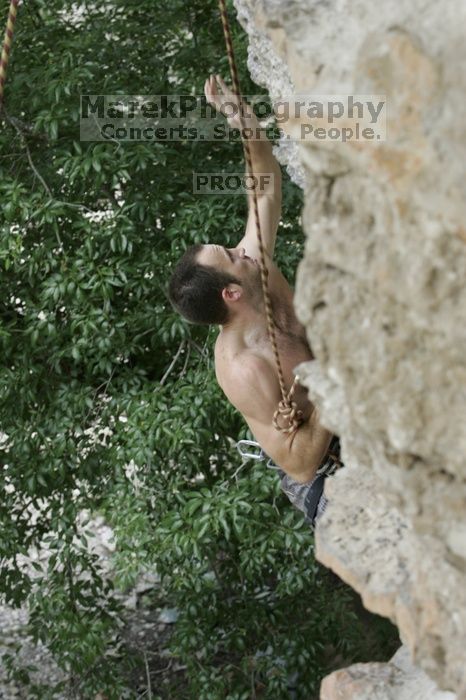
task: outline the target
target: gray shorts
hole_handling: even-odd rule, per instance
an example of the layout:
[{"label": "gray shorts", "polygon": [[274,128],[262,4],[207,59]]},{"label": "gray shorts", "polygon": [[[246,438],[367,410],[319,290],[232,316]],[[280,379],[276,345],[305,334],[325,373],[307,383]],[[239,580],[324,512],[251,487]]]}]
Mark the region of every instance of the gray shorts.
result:
[{"label": "gray shorts", "polygon": [[313,528],[317,520],[325,510],[327,504],[327,500],[323,493],[325,478],[324,474],[315,477],[310,481],[301,484],[295,481],[288,475],[282,472],[281,477],[281,488],[295,507],[304,513],[306,520]]}]

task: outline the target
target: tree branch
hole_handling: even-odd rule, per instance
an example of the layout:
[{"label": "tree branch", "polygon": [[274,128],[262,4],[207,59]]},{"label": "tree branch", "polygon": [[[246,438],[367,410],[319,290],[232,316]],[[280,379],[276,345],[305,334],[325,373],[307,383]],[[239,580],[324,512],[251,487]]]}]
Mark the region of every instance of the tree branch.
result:
[{"label": "tree branch", "polygon": [[163,386],[166,380],[170,374],[178,359],[185,345],[185,340],[182,340],[174,357],[167,370],[160,381],[160,386]]},{"label": "tree branch", "polygon": [[3,107],[3,112],[5,117],[7,121],[19,135],[21,143],[25,150],[29,164],[32,170],[41,183],[51,200],[53,197],[52,193],[49,187],[39,172],[34,164],[24,132],[16,123],[14,119],[10,117]]}]

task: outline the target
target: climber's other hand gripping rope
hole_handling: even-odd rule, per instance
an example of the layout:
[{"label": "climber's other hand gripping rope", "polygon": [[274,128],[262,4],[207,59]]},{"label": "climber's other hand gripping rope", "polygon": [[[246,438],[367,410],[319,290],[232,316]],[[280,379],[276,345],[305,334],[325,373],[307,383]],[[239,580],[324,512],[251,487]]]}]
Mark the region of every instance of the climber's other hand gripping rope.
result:
[{"label": "climber's other hand gripping rope", "polygon": [[[285,382],[277,345],[271,300],[268,288],[268,270],[266,262],[259,215],[258,202],[255,179],[253,177],[253,206],[260,256],[259,260],[262,286],[268,333],[274,355],[281,395],[281,400],[273,418],[273,424],[276,429],[287,434],[295,432],[303,420],[302,412],[298,408],[296,402],[292,400],[297,381],[294,381],[289,392],[286,392]],[[245,119],[246,113],[244,103],[242,99],[231,34],[226,8],[225,0],[219,0],[219,5],[227,52],[234,95],[239,106],[239,118],[243,139],[243,145],[248,174],[253,175],[253,168],[251,152],[249,142],[250,136],[245,128]]]}]

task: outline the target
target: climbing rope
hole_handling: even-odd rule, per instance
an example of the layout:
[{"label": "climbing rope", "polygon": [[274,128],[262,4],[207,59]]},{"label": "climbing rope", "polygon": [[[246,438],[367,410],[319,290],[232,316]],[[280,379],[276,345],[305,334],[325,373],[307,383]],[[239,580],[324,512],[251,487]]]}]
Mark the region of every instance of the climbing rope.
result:
[{"label": "climbing rope", "polygon": [[2,110],[3,102],[5,80],[13,36],[14,28],[19,0],[11,0],[10,2],[9,11],[0,60],[0,111]]},{"label": "climbing rope", "polygon": [[[260,256],[260,272],[269,339],[273,350],[280,389],[281,399],[273,417],[273,424],[276,429],[285,433],[292,433],[298,428],[302,421],[302,413],[298,408],[296,402],[292,400],[297,383],[297,378],[293,383],[289,392],[286,392],[285,381],[276,339],[275,326],[268,284],[268,270],[265,259],[265,251],[262,237],[255,180],[253,176],[253,206]],[[245,116],[233,46],[232,38],[226,8],[226,0],[219,0],[219,5],[229,65],[233,91],[238,102],[244,152],[249,175],[254,176],[251,152],[249,141],[251,137],[245,129]]]}]

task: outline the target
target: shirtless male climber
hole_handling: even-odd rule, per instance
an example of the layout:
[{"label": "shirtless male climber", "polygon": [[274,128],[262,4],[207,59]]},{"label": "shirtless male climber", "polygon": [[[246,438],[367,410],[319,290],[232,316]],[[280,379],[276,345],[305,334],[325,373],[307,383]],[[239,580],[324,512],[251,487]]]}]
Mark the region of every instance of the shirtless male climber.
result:
[{"label": "shirtless male climber", "polygon": [[[218,382],[229,401],[240,411],[261,448],[282,470],[282,488],[296,507],[302,510],[311,525],[319,513],[318,506],[323,487],[323,478],[317,499],[310,490],[321,471],[332,442],[332,451],[338,446],[331,433],[320,424],[316,409],[307,397],[307,390],[298,384],[294,397],[304,419],[299,428],[290,435],[279,431],[273,426],[272,419],[281,397],[272,348],[268,336],[260,274],[259,253],[252,194],[248,194],[248,215],[244,236],[234,249],[214,244],[198,245],[190,247],[176,265],[169,284],[169,297],[174,307],[191,323],[219,325],[220,329],[215,346],[215,369]],[[293,291],[273,260],[276,234],[281,215],[281,170],[272,152],[271,143],[262,131],[259,140],[249,140],[254,173],[272,173],[271,185],[263,187],[257,194],[261,229],[268,270],[269,289],[276,326],[277,343],[280,354],[285,382],[289,389],[294,381],[293,367],[312,358],[303,327],[297,320],[293,306]],[[210,76],[205,83],[204,89],[207,101],[223,114],[225,104],[238,103],[234,95],[219,76]],[[260,124],[248,104],[244,103],[245,126],[260,131]],[[230,127],[240,128],[239,115],[227,117]]]}]

